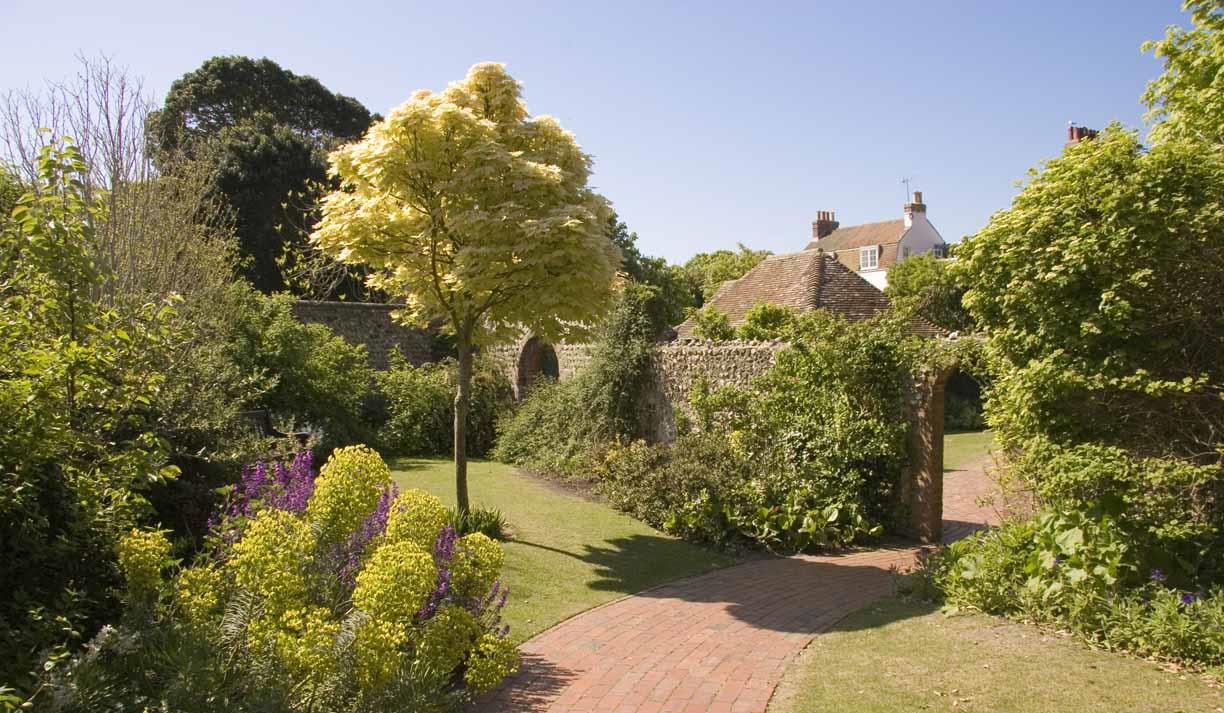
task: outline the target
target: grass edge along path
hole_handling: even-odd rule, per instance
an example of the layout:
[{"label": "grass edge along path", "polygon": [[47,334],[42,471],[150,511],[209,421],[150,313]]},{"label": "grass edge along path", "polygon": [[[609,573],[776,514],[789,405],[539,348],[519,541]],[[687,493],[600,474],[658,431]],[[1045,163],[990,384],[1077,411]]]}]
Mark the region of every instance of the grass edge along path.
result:
[{"label": "grass edge along path", "polygon": [[[581,612],[657,585],[737,563],[737,558],[673,538],[607,506],[564,492],[559,488],[518,472],[514,467],[490,461],[469,462],[469,484],[473,506],[501,510],[513,532],[513,539],[503,544],[506,556],[502,579],[511,589],[503,619],[511,626],[511,638],[519,643],[542,631]],[[448,507],[455,504],[453,465],[448,459],[400,459],[391,461],[393,476],[400,489],[418,488],[438,496]]]},{"label": "grass edge along path", "polygon": [[903,711],[941,711],[1010,713],[1178,713],[1224,711],[1224,690],[1211,686],[1193,674],[1171,673],[1141,659],[1092,649],[1078,641],[1005,619],[975,614],[945,617],[936,605],[886,598],[859,610],[817,637],[789,665],[769,705],[768,713],[899,713]]}]

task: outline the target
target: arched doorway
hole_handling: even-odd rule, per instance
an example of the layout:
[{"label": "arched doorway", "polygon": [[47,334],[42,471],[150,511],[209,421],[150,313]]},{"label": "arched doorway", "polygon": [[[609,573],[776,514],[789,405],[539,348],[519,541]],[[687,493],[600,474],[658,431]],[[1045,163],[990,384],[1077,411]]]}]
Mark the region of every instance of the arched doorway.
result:
[{"label": "arched doorway", "polygon": [[538,337],[531,337],[523,346],[519,355],[516,384],[516,391],[519,398],[523,398],[534,383],[542,378],[555,380],[560,378],[559,362],[554,347]]}]

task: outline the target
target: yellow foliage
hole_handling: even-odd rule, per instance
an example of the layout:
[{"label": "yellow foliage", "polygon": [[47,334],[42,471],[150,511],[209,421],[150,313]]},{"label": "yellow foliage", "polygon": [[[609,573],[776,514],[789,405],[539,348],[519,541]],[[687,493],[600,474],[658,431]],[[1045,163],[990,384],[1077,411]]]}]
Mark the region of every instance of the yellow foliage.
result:
[{"label": "yellow foliage", "polygon": [[469,659],[465,677],[465,681],[472,693],[478,696],[490,690],[504,678],[517,670],[519,661],[519,652],[511,641],[489,634],[485,634],[481,638],[476,648]]},{"label": "yellow foliage", "polygon": [[499,544],[482,533],[472,533],[459,539],[456,545],[455,554],[452,564],[452,587],[462,596],[471,598],[484,596],[489,592],[501,569],[504,559],[504,552]]},{"label": "yellow foliage", "polygon": [[244,532],[241,540],[235,544],[232,557],[227,564],[228,571],[238,586],[261,596],[268,615],[272,616],[293,609],[308,598],[308,586],[305,569],[313,542],[309,528],[305,521],[285,511],[267,508],[260,511]]},{"label": "yellow foliage", "polygon": [[164,532],[134,529],[119,540],[117,551],[119,567],[123,573],[129,592],[133,594],[147,594],[158,590],[161,583],[161,571],[170,562],[171,546]]},{"label": "yellow foliage", "polygon": [[340,541],[359,527],[368,514],[376,508],[382,493],[391,483],[390,470],[379,454],[368,446],[359,445],[336,449],[321,470],[307,507],[307,517],[315,527],[319,542],[332,543]]},{"label": "yellow foliage", "polygon": [[606,201],[587,186],[592,162],[569,133],[550,116],[529,117],[518,84],[500,64],[486,63],[473,66],[466,77],[440,93],[420,91],[373,126],[363,140],[340,148],[330,155],[331,171],[342,185],[323,200],[323,215],[311,238],[320,248],[346,262],[372,265],[371,283],[402,299],[407,306],[401,317],[420,325],[439,318],[476,344],[510,336],[525,328],[553,340],[593,324],[608,303],[620,255],[602,231],[609,211]]},{"label": "yellow foliage", "polygon": [[446,519],[446,508],[437,497],[422,490],[410,489],[397,496],[389,511],[385,534],[386,542],[410,541],[418,545],[427,552],[431,550]]}]

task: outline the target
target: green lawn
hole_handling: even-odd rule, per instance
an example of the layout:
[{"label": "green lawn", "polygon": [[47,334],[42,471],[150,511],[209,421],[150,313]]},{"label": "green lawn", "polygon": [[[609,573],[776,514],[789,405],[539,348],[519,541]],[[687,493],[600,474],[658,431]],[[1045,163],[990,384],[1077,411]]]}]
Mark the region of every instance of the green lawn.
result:
[{"label": "green lawn", "polygon": [[944,443],[944,470],[956,470],[987,456],[990,448],[994,445],[994,435],[992,431],[987,430],[976,432],[958,432],[945,434]]},{"label": "green lawn", "polygon": [[[469,466],[469,484],[473,506],[501,509],[514,533],[513,541],[505,543],[506,563],[502,574],[511,591],[505,614],[513,638],[521,641],[564,619],[599,604],[659,584],[734,563],[734,558],[674,539],[608,507],[575,496],[516,471],[513,467],[493,462],[472,462]],[[454,503],[453,465],[447,460],[403,460],[391,463],[400,488],[419,488],[435,494],[450,506]]]},{"label": "green lawn", "polygon": [[1192,674],[1181,675],[1161,670],[1150,663],[1121,655],[1092,650],[1075,641],[1047,634],[1035,628],[981,615],[945,617],[932,605],[886,600],[851,615],[829,633],[821,635],[790,665],[769,707],[769,713],[896,713],[902,711],[976,711],[996,713],[1138,713],[1215,712],[1224,710],[1224,690],[1214,688]]}]

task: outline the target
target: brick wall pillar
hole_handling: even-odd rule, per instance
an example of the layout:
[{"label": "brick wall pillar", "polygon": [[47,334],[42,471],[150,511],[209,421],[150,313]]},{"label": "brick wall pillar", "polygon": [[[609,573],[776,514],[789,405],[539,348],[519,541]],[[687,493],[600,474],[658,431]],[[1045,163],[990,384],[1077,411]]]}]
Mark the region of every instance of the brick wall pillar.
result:
[{"label": "brick wall pillar", "polygon": [[944,406],[944,388],[953,371],[949,369],[924,373],[911,379],[907,407],[907,418],[909,422],[908,463],[903,473],[899,502],[904,519],[903,534],[925,543],[937,543],[942,537]]}]

